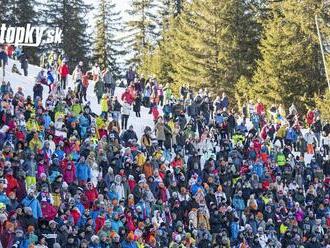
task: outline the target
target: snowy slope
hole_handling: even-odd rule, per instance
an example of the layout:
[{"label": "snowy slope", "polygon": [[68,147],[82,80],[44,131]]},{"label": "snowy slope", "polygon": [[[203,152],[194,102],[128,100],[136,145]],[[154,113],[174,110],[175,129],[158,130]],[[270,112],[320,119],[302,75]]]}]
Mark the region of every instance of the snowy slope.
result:
[{"label": "snowy slope", "polygon": [[[6,68],[5,82],[9,81],[15,93],[18,87],[22,87],[25,95],[33,95],[33,87],[36,80],[36,75],[40,72],[41,68],[33,65],[29,65],[28,70],[28,76],[20,75],[10,72],[14,63],[17,67],[23,74],[23,72],[20,68],[20,62],[10,59]],[[141,118],[135,117],[135,114],[132,110],[129,120],[128,125],[132,124],[137,133],[139,138],[142,134],[145,127],[146,126],[154,127],[152,116],[148,114],[149,109],[142,107],[141,112]],[[87,93],[87,97],[91,104],[92,111],[96,113],[96,114],[100,114],[101,110],[100,106],[97,102],[96,94],[93,92],[94,88],[94,83],[95,82],[91,81]],[[118,95],[118,100],[125,89],[117,87],[115,94]],[[69,77],[69,82],[68,87],[73,88],[73,83],[71,77]],[[44,86],[44,96],[48,95],[48,88]]]}]

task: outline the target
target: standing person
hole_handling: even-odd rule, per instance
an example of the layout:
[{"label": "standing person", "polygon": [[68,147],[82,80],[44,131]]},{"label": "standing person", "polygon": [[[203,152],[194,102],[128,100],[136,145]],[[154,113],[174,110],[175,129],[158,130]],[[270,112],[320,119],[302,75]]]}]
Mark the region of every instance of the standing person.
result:
[{"label": "standing person", "polygon": [[74,83],[74,90],[77,94],[79,91],[79,89],[81,86],[83,74],[81,69],[78,64],[72,74],[72,78]]},{"label": "standing person", "polygon": [[8,57],[11,58],[13,57],[14,49],[13,45],[9,44],[8,44],[6,45],[5,46],[5,51]]},{"label": "standing person", "polygon": [[171,99],[172,95],[172,90],[169,85],[167,82],[163,90],[165,92],[164,96],[165,94],[165,102],[166,102]]},{"label": "standing person", "polygon": [[84,65],[83,61],[79,61],[78,65],[77,66],[79,67],[83,74],[85,73],[84,66]]},{"label": "standing person", "polygon": [[106,89],[106,84],[104,82],[106,81],[99,80],[95,83],[94,90],[95,94],[96,94],[98,101],[99,105],[101,100],[101,99],[104,93],[107,88]]},{"label": "standing person", "polygon": [[67,64],[67,60],[65,59],[64,59],[61,65],[58,70],[60,75],[61,89],[66,89],[67,77],[69,74],[69,68]]},{"label": "standing person", "polygon": [[131,82],[133,82],[136,77],[136,74],[133,68],[133,67],[130,66],[128,72],[127,70],[126,77],[127,82],[128,86]]},{"label": "standing person", "polygon": [[46,68],[46,57],[47,57],[46,53],[42,53],[42,55],[40,57],[40,62],[39,60],[40,63],[39,64],[41,68]]},{"label": "standing person", "polygon": [[116,96],[113,96],[112,99],[111,106],[112,116],[113,120],[118,121],[119,121],[120,113],[121,113],[121,109],[122,105],[119,102]]},{"label": "standing person", "polygon": [[102,74],[102,79],[104,83],[104,87],[107,92],[109,91],[110,92],[110,96],[112,96],[114,95],[115,87],[116,87],[114,79],[112,74],[109,69],[110,68],[105,68]]},{"label": "standing person", "polygon": [[128,120],[130,115],[131,107],[131,106],[125,99],[122,105],[122,109],[121,113],[122,115],[121,122],[122,126],[122,130],[126,130],[127,128]]},{"label": "standing person", "polygon": [[[52,82],[48,82],[48,71],[46,74],[44,69],[40,69],[42,70],[38,73],[37,78],[37,82],[38,82],[49,87],[49,94],[51,91],[51,86]],[[54,83],[54,80],[53,81]]]},{"label": "standing person", "polygon": [[180,94],[183,99],[187,99],[186,98],[188,94],[188,89],[186,85],[184,84],[180,89]]},{"label": "standing person", "polygon": [[307,133],[305,133],[304,138],[307,144],[307,153],[310,154],[314,154],[314,145],[315,143],[317,148],[318,146],[318,142],[316,137],[312,131],[311,129],[308,129]]},{"label": "standing person", "polygon": [[164,142],[166,138],[165,135],[165,125],[162,117],[160,116],[157,121],[155,125],[155,132],[159,147],[163,147]]},{"label": "standing person", "polygon": [[83,76],[82,80],[80,92],[80,99],[82,102],[83,97],[86,102],[87,100],[87,91],[89,84],[88,75],[87,73]]},{"label": "standing person", "polygon": [[164,100],[164,93],[163,86],[161,85],[159,85],[158,90],[159,102],[160,106],[163,106]]},{"label": "standing person", "polygon": [[51,92],[52,86],[55,82],[54,75],[53,76],[53,71],[52,67],[49,67],[47,71],[47,84],[49,88],[49,95]]},{"label": "standing person", "polygon": [[96,82],[100,80],[101,71],[99,66],[98,63],[95,63],[93,67],[91,73],[92,71],[93,81]]},{"label": "standing person", "polygon": [[122,94],[121,99],[122,101],[126,101],[127,103],[131,105],[134,101],[134,97],[130,91],[129,88],[126,88],[125,92]]},{"label": "standing person", "polygon": [[24,72],[24,76],[28,76],[28,58],[24,52],[23,52],[19,59],[20,59],[21,66],[21,70],[22,68]]},{"label": "standing person", "polygon": [[141,108],[141,96],[142,95],[138,94],[135,99],[134,102],[133,106],[133,110],[136,114],[136,117],[141,117],[141,112],[140,114]]},{"label": "standing person", "polygon": [[5,67],[8,63],[8,57],[6,53],[3,49],[4,48],[0,47],[0,65],[3,69],[3,79],[5,76]]},{"label": "standing person", "polygon": [[105,119],[109,118],[108,117],[108,110],[109,112],[108,104],[109,98],[108,94],[104,94],[102,97],[101,102],[100,100],[101,108],[101,116]]},{"label": "standing person", "polygon": [[41,207],[40,202],[36,199],[34,189],[28,189],[28,195],[22,200],[22,204],[24,207],[28,207],[31,208],[33,217],[36,219],[42,218],[42,211]]},{"label": "standing person", "polygon": [[145,88],[144,93],[143,102],[143,106],[149,108],[150,106],[151,89],[151,87],[149,83],[148,83]]},{"label": "standing person", "polygon": [[36,83],[33,88],[33,98],[35,102],[38,97],[41,99],[42,99],[43,91],[43,87],[40,82],[36,82]]}]

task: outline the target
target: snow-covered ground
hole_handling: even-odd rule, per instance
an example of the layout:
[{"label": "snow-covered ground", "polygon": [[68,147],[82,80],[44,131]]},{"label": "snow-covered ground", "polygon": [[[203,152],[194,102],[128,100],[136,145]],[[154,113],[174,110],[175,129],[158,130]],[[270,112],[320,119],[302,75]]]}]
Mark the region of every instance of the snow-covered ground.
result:
[{"label": "snow-covered ground", "polygon": [[[20,68],[20,62],[10,59],[9,58],[8,64],[5,71],[5,81],[10,83],[15,93],[18,87],[22,87],[24,92],[26,96],[29,95],[33,96],[33,87],[35,83],[37,76],[41,69],[40,67],[29,64],[28,71],[28,76],[21,75],[10,72],[14,63],[22,74],[24,73]],[[143,131],[146,126],[154,127],[152,116],[148,114],[149,109],[142,107],[141,110],[141,117],[139,118],[135,117],[135,114],[132,110],[128,123],[128,125],[132,124],[139,138],[142,135]],[[94,83],[92,80],[88,88],[87,97],[91,104],[92,111],[97,114],[101,114],[101,107],[97,102],[97,98],[94,92]],[[118,100],[125,89],[117,87],[115,94],[118,95]],[[68,87],[74,88],[73,82],[70,76],[69,78]],[[48,93],[48,87],[44,86],[44,90],[43,93],[46,97]]]}]

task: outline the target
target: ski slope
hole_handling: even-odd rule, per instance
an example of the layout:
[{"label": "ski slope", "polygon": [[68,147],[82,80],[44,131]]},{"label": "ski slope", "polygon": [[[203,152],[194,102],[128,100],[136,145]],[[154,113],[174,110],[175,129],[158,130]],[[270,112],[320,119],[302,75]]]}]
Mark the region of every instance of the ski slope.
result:
[{"label": "ski slope", "polygon": [[[28,76],[21,75],[11,72],[14,63],[22,74],[24,70],[20,69],[20,62],[10,59],[9,60],[5,70],[5,76],[4,80],[7,82],[9,81],[11,85],[14,92],[16,92],[18,87],[22,87],[23,91],[26,96],[33,96],[33,87],[36,81],[36,78],[41,69],[40,67],[29,64],[28,69]],[[146,126],[154,127],[152,116],[148,114],[149,109],[141,107],[141,117],[139,118],[135,117],[135,113],[132,111],[127,125],[133,125],[134,129],[137,133],[138,137],[142,136],[143,131]],[[94,82],[90,81],[87,93],[87,98],[90,103],[91,108],[94,113],[99,114],[101,113],[101,108],[97,101],[97,98],[94,92]],[[119,100],[120,101],[121,96],[125,89],[117,87],[115,93]],[[73,82],[71,76],[70,76],[68,80],[68,87],[74,88]],[[44,86],[43,95],[45,99],[48,95],[48,87]]]}]

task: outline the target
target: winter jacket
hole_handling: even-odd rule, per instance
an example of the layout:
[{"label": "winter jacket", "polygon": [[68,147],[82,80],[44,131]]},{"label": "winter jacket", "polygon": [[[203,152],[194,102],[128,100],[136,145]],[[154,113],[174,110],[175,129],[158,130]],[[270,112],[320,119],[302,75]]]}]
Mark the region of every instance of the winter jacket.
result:
[{"label": "winter jacket", "polygon": [[233,206],[236,210],[241,211],[243,211],[244,210],[246,206],[245,207],[245,202],[243,198],[238,196],[239,195],[235,195],[233,199]]},{"label": "winter jacket", "polygon": [[122,94],[121,99],[122,100],[124,101],[125,99],[126,101],[130,106],[133,102],[134,100],[134,98],[130,92],[126,91]]},{"label": "winter jacket", "polygon": [[235,222],[233,222],[230,224],[231,236],[233,240],[237,240],[239,232],[239,223]]},{"label": "winter jacket", "polygon": [[284,166],[286,163],[286,159],[283,153],[278,153],[276,159],[278,165],[280,166]]},{"label": "winter jacket", "polygon": [[317,140],[314,134],[310,132],[307,132],[304,137],[305,140],[307,144],[313,144],[316,140],[317,142]]},{"label": "winter jacket", "polygon": [[296,131],[292,128],[289,128],[287,131],[286,135],[286,139],[292,142],[296,142],[297,141],[298,135]]},{"label": "winter jacket", "polygon": [[23,168],[26,173],[27,176],[35,177],[36,175],[36,166],[37,166],[35,161],[29,160],[25,160],[25,162],[23,164]]},{"label": "winter jacket", "polygon": [[10,204],[9,203],[9,199],[5,193],[4,192],[0,192],[0,203],[2,203],[6,205]]},{"label": "winter jacket", "polygon": [[22,203],[24,206],[25,207],[30,207],[32,210],[32,214],[35,219],[38,219],[43,217],[40,203],[39,202],[35,197],[31,198],[28,196],[23,199]]},{"label": "winter jacket", "polygon": [[76,172],[76,176],[78,180],[82,180],[87,181],[89,179],[91,179],[91,168],[85,163],[78,163],[77,165]]},{"label": "winter jacket", "polygon": [[157,140],[164,141],[165,141],[165,127],[164,123],[157,122],[155,126],[155,128]]},{"label": "winter jacket", "polygon": [[40,84],[35,84],[35,86],[33,88],[33,96],[35,100],[37,97],[40,97],[42,100],[43,86]]},{"label": "winter jacket", "polygon": [[128,115],[129,116],[130,115],[131,107],[129,103],[124,103],[123,102],[122,107],[121,113],[124,115]]},{"label": "winter jacket", "polygon": [[104,96],[101,100],[100,104],[101,106],[101,112],[108,112],[108,99],[105,97]]},{"label": "winter jacket", "polygon": [[62,64],[59,68],[59,73],[62,78],[68,77],[67,76],[69,73],[69,68],[67,64]]}]

